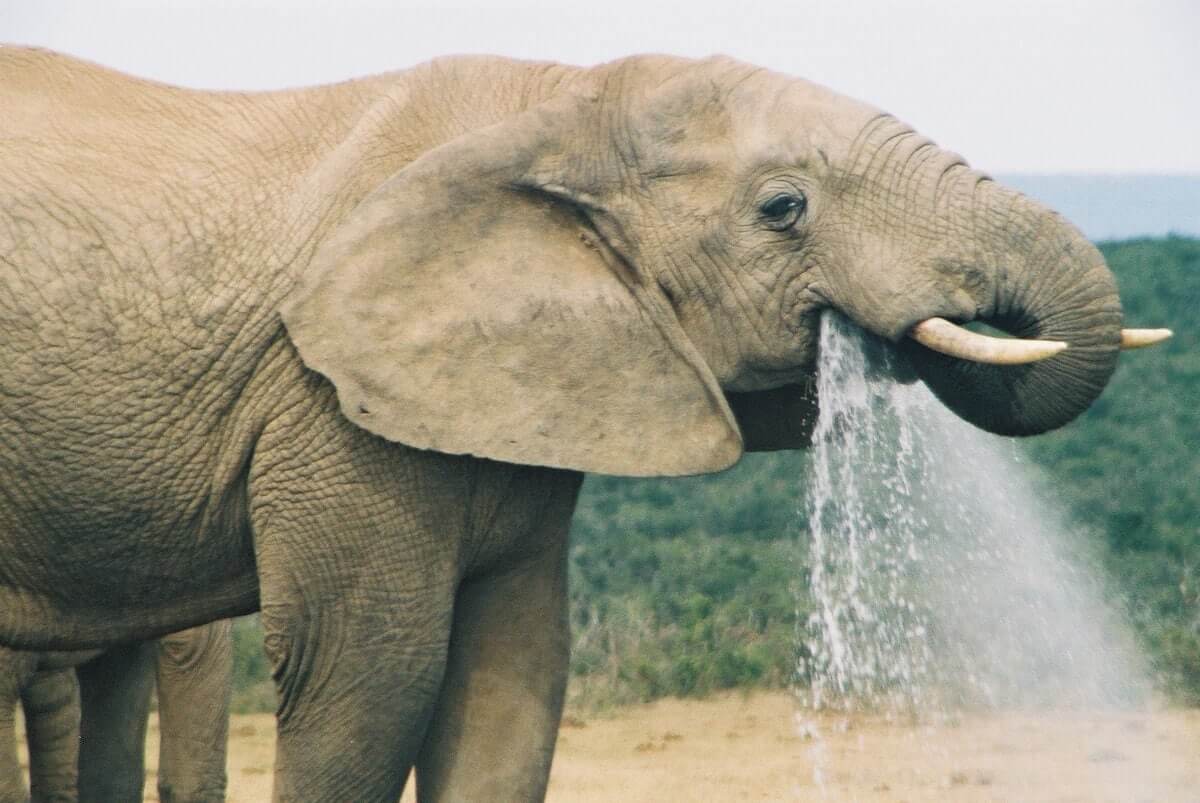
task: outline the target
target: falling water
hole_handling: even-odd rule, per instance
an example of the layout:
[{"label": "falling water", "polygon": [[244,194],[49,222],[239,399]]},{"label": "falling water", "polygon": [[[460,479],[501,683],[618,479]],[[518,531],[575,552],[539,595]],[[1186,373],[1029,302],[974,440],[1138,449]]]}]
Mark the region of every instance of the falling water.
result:
[{"label": "falling water", "polygon": [[904,372],[893,351],[831,313],[822,320],[819,375],[820,417],[815,435],[808,515],[810,532],[807,621],[802,624],[799,673],[807,688],[806,712],[867,712],[931,723],[957,712],[1055,708],[1096,709],[1131,703],[1145,695],[1145,674],[1124,628],[1115,620],[1088,558],[1087,541],[1073,534],[1045,497],[1050,497],[1012,441],[985,434],[956,418],[919,382],[905,384],[895,379]]}]

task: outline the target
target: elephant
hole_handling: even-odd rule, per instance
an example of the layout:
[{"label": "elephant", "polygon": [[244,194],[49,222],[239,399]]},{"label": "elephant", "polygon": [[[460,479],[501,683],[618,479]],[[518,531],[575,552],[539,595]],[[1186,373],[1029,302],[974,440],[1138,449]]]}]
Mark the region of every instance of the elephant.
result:
[{"label": "elephant", "polygon": [[[584,472],[656,477],[721,471],[749,450],[804,448],[813,433],[819,316],[831,308],[903,350],[917,373],[956,414],[991,432],[1028,436],[1066,424],[1098,397],[1122,348],[1162,333],[1125,331],[1116,285],[1099,252],[1062,217],[975,170],[892,116],[815,84],[723,57],[632,56],[589,68],[486,56],[451,57],[336,85],[255,93],[196,91],[155,83],[40,49],[0,48],[0,317],[0,643],[22,650],[82,650],[137,640],[258,609],[278,700],[274,800],[395,801],[414,772],[420,801],[543,799],[567,680],[566,558],[569,522]],[[992,339],[961,326],[978,320],[1015,336]]]},{"label": "elephant", "polygon": [[158,799],[166,803],[217,803],[225,799],[226,757],[232,677],[231,621],[222,620],[149,641],[127,644],[104,651],[37,653],[0,649],[0,670],[5,697],[0,706],[0,734],[7,733],[8,746],[0,753],[0,802],[21,803],[27,799],[16,754],[13,714],[18,699],[24,709],[29,756],[30,793],[34,803],[141,800],[143,795],[145,739],[152,688],[157,685],[160,729]]},{"label": "elephant", "polygon": [[[4,803],[24,803],[30,799],[39,803],[71,803],[77,800],[77,759],[79,747],[79,691],[73,669],[41,662],[39,654],[0,649],[0,675],[5,685],[0,689],[6,700],[0,711],[0,734],[7,734],[7,743],[0,750],[0,800]],[[15,708],[19,701],[24,710],[30,761],[29,765],[31,797],[26,794],[17,752],[15,726]]]}]

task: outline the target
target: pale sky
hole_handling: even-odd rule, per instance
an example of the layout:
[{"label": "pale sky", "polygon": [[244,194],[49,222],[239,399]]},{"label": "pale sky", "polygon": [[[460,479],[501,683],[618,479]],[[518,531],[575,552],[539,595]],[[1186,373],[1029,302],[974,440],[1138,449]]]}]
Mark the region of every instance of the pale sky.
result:
[{"label": "pale sky", "polygon": [[143,76],[195,87],[254,89],[300,85],[395,69],[449,53],[488,53],[589,64],[643,51],[698,56],[720,53],[816,81],[890,111],[988,172],[1200,173],[1200,2],[1181,0],[701,0],[664,4],[611,0],[584,2],[431,3],[298,0],[198,1],[0,0],[0,41],[48,46]]}]

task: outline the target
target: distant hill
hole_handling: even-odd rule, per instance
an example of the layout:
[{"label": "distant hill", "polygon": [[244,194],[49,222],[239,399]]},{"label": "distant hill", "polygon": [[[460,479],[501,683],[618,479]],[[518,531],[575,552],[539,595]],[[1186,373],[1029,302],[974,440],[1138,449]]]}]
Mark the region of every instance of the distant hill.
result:
[{"label": "distant hill", "polygon": [[999,174],[996,178],[1057,210],[1078,226],[1094,241],[1107,241],[1143,237],[1159,237],[1171,234],[1200,237],[1200,175],[1075,175]]}]

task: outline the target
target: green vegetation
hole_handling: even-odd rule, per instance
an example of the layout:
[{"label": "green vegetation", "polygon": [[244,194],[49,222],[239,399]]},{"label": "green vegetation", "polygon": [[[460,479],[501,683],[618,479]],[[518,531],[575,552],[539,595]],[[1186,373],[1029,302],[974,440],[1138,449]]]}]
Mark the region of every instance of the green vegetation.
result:
[{"label": "green vegetation", "polygon": [[[752,455],[723,475],[671,480],[636,480],[589,476],[574,522],[571,573],[571,615],[575,641],[572,663],[572,697],[578,705],[607,705],[668,695],[697,695],[721,688],[786,685],[793,672],[798,608],[796,585],[803,579],[805,526],[803,515],[806,454]],[[1124,358],[1107,393],[1080,420],[1058,432],[1024,442],[1028,453],[1054,482],[1055,495],[1081,525],[1098,534],[1104,565],[1155,668],[1160,688],[1180,701],[1200,702],[1200,363],[1200,334],[1192,327],[1200,307],[1200,241],[1172,238],[1111,243],[1101,246],[1120,283],[1129,324],[1174,326],[1177,336],[1165,346]],[[239,705],[260,708],[272,698],[253,621],[238,626]]]},{"label": "green vegetation", "polygon": [[804,454],[752,455],[722,475],[666,480],[637,480],[595,476],[587,479],[574,521],[570,586],[574,642],[571,691],[574,702],[597,705],[644,700],[666,695],[700,694],[728,687],[787,684],[793,665],[800,536],[804,533],[798,489],[803,487]]},{"label": "green vegetation", "polygon": [[1153,663],[1160,688],[1178,699],[1200,704],[1200,392],[1200,333],[1195,326],[1200,308],[1200,241],[1173,237],[1162,240],[1137,240],[1101,245],[1119,281],[1127,321],[1132,325],[1171,326],[1177,334],[1163,346],[1123,358],[1108,391],[1078,421],[1062,430],[1028,441],[1028,452],[1056,480],[1058,498],[1067,505],[1075,520],[1103,536],[1103,554],[1113,582]]}]

